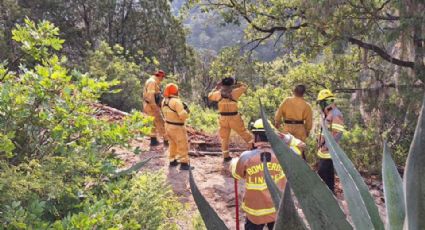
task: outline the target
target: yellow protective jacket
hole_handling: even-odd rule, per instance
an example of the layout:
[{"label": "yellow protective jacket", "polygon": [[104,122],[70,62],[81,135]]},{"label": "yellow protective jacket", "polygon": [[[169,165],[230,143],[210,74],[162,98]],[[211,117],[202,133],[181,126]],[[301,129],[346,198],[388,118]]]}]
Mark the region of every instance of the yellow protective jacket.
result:
[{"label": "yellow protective jacket", "polygon": [[[330,130],[336,142],[338,143],[342,137],[343,133],[345,130],[343,116],[341,112],[338,108],[333,108],[326,116],[325,120],[329,130]],[[319,149],[317,154],[319,158],[324,159],[331,159],[331,154],[330,156],[329,150],[326,144],[323,133],[322,132],[319,138]]]},{"label": "yellow protective jacket", "polygon": [[286,183],[285,175],[273,151],[268,144],[253,150],[243,152],[239,159],[234,159],[231,164],[231,168],[232,176],[238,180],[243,179],[245,180],[245,192],[242,204],[242,208],[245,212],[248,219],[255,224],[262,224],[274,222],[276,217],[276,211],[269,191],[266,185],[261,157],[261,153],[269,153],[271,156],[271,160],[267,164],[270,174],[280,189],[283,190]]},{"label": "yellow protective jacket", "polygon": [[159,95],[160,93],[160,81],[157,77],[153,76],[151,76],[145,83],[143,93],[143,104],[144,102],[143,111],[147,114],[153,116],[157,115],[156,113],[160,107],[156,104],[155,99],[155,95]]},{"label": "yellow protective jacket", "polygon": [[222,98],[222,97],[220,89],[216,89],[209,93],[208,98],[210,101],[214,101],[218,102],[218,109],[220,113],[227,113],[238,112],[238,105],[237,101],[247,89],[248,88],[247,84],[239,83],[234,86],[234,87],[231,92],[231,99],[227,98]]},{"label": "yellow protective jacket", "polygon": [[[305,141],[308,134],[312,128],[312,110],[310,104],[305,101],[304,98],[295,96],[293,97],[289,97],[284,100],[280,105],[278,109],[275,114],[275,124],[278,128],[282,122],[285,123],[283,130],[286,133],[290,133],[303,141]],[[302,124],[286,124],[291,122],[299,122]]]},{"label": "yellow protective jacket", "polygon": [[188,112],[184,109],[184,107],[183,103],[179,97],[175,96],[170,96],[172,97],[165,98],[162,102],[162,104],[161,109],[166,123],[175,123],[184,124],[186,120],[189,116]]},{"label": "yellow protective jacket", "polygon": [[181,163],[189,163],[189,157],[188,153],[189,149],[189,145],[186,127],[184,124],[190,114],[184,109],[184,105],[182,101],[176,96],[172,96],[166,98],[162,101],[161,108],[165,121],[165,129],[169,140],[168,157],[170,162],[177,160]]},{"label": "yellow protective jacket", "polygon": [[[256,143],[257,149],[243,152],[239,159],[234,159],[231,164],[231,168],[232,176],[238,180],[243,179],[245,180],[245,195],[243,199],[242,208],[246,213],[248,219],[255,224],[262,224],[274,222],[276,215],[276,210],[274,207],[266,182],[265,182],[263,165],[261,158],[262,153],[271,153],[271,161],[267,163],[270,174],[279,188],[283,190],[286,182],[286,177],[273,151],[268,143],[260,142],[262,143]],[[296,153],[301,157],[301,151],[298,147],[303,143],[301,141],[290,135],[286,135],[282,138],[290,147]]]}]

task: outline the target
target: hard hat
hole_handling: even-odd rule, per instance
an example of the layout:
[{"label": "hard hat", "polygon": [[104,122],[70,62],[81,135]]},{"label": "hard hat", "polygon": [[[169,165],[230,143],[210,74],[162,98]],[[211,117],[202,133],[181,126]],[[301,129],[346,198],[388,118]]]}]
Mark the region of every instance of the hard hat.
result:
[{"label": "hard hat", "polygon": [[317,101],[321,101],[327,99],[335,99],[335,95],[328,89],[324,89],[319,92],[317,97]]},{"label": "hard hat", "polygon": [[170,84],[167,84],[164,91],[164,95],[165,97],[169,97],[173,95],[178,96],[178,87],[177,85],[173,83],[168,83]]},{"label": "hard hat", "polygon": [[162,70],[158,70],[160,71],[157,71],[154,75],[158,77],[165,77],[166,75],[164,71]]},{"label": "hard hat", "polygon": [[[252,126],[252,127],[251,131],[255,132],[256,131],[260,131],[264,132],[265,130],[264,126],[263,121],[262,119],[257,119]],[[273,129],[274,129],[274,127],[270,121],[268,119],[268,122]]]}]

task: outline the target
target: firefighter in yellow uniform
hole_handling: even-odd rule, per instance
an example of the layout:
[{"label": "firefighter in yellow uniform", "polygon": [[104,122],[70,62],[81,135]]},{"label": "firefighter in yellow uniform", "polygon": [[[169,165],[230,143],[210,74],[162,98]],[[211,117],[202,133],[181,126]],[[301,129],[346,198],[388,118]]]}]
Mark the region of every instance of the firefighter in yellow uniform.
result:
[{"label": "firefighter in yellow uniform", "polygon": [[189,116],[189,111],[187,107],[181,100],[178,96],[179,93],[178,86],[172,83],[166,85],[164,92],[164,99],[162,102],[161,110],[163,114],[165,121],[165,127],[166,133],[169,139],[169,147],[168,152],[169,158],[169,162],[170,167],[176,167],[180,162],[180,170],[189,170],[189,154],[188,156],[189,146],[187,132],[185,125],[185,121]]},{"label": "firefighter in yellow uniform", "polygon": [[154,126],[151,133],[150,138],[150,146],[155,146],[159,145],[158,136],[162,136],[164,139],[164,145],[168,144],[166,137],[165,132],[164,122],[160,112],[160,104],[162,97],[160,90],[160,84],[165,76],[165,71],[160,70],[157,72],[147,80],[144,86],[143,95],[143,109],[144,113],[148,115],[153,117]]},{"label": "firefighter in yellow uniform", "polygon": [[293,91],[293,97],[289,97],[284,100],[280,105],[278,109],[275,114],[275,127],[279,129],[283,120],[284,125],[283,130],[284,133],[289,133],[293,135],[304,142],[309,135],[312,128],[312,109],[309,103],[306,102],[303,97],[306,90],[305,85],[297,85]]},{"label": "firefighter in yellow uniform", "polygon": [[221,148],[223,156],[225,162],[229,162],[231,159],[229,152],[229,142],[231,130],[236,131],[243,139],[247,144],[249,149],[253,148],[252,147],[253,141],[253,137],[251,133],[246,129],[243,121],[240,114],[238,112],[238,103],[237,101],[240,97],[247,89],[247,85],[240,83],[236,83],[234,78],[227,77],[222,80],[213,91],[208,94],[208,100],[218,102],[218,109],[220,114],[219,123],[219,135],[221,139]]},{"label": "firefighter in yellow uniform", "polygon": [[[321,109],[323,119],[325,120],[325,124],[327,124],[328,128],[331,132],[336,142],[339,142],[342,137],[344,130],[345,132],[343,115],[334,102],[335,98],[334,94],[328,89],[324,89],[319,92],[317,99],[317,101]],[[330,153],[325,141],[324,137],[321,131],[318,141],[319,149],[318,147],[319,166],[318,173],[322,180],[326,183],[330,190],[334,192],[335,184],[335,177],[333,163]]]},{"label": "firefighter in yellow uniform", "polygon": [[[256,150],[246,151],[242,153],[239,159],[234,159],[231,164],[231,168],[232,176],[238,180],[245,179],[245,194],[243,199],[242,208],[246,214],[245,230],[253,230],[262,229],[266,224],[269,230],[273,229],[276,216],[276,211],[264,177],[263,162],[263,158],[268,162],[267,165],[271,176],[282,191],[286,183],[286,177],[267,139],[262,120],[260,119],[254,123],[252,131],[254,134]],[[296,153],[301,156],[301,149],[306,146],[303,142],[289,134],[282,134],[281,137],[291,148]]]}]

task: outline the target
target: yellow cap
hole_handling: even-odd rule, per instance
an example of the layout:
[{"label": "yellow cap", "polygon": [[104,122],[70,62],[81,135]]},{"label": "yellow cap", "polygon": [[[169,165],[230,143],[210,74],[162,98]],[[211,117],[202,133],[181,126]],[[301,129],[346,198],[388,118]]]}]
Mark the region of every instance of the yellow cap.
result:
[{"label": "yellow cap", "polygon": [[327,99],[335,99],[335,95],[328,89],[324,89],[319,92],[317,97],[317,101],[321,101]]}]

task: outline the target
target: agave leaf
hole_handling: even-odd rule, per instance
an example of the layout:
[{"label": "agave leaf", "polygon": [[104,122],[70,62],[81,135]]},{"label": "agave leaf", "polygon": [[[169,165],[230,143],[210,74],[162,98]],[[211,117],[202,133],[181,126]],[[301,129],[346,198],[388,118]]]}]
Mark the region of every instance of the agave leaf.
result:
[{"label": "agave leaf", "polygon": [[402,180],[400,175],[397,170],[396,166],[391,156],[391,153],[386,142],[384,142],[384,151],[382,163],[382,170],[384,189],[385,201],[386,205],[387,221],[386,229],[391,230],[399,230],[403,229],[404,220],[405,216],[405,209],[404,194],[402,186]]},{"label": "agave leaf", "polygon": [[336,142],[330,132],[322,122],[322,128],[326,143],[333,160],[334,167],[339,177],[344,189],[344,196],[347,201],[351,216],[356,229],[384,229],[384,226],[379,214],[377,207],[370,193],[368,188],[363,179],[350,160],[341,148]]},{"label": "agave leaf", "polygon": [[310,167],[283,142],[273,130],[268,122],[262,105],[260,100],[261,114],[266,131],[267,137],[272,146],[275,154],[285,171],[286,176],[291,185],[296,197],[297,197],[310,226],[312,230],[321,229],[337,229],[339,230],[352,229],[338,203],[332,193],[316,173],[310,169]]},{"label": "agave leaf", "polygon": [[132,174],[130,173],[137,172],[139,170],[153,158],[151,157],[143,161],[137,163],[130,167],[130,168],[116,172],[113,177],[119,177],[123,175]]},{"label": "agave leaf", "polygon": [[263,161],[263,166],[265,178],[266,183],[272,198],[273,202],[275,206],[276,210],[278,210],[281,197],[281,192],[275,182],[271,176],[267,166],[266,158]]},{"label": "agave leaf", "polygon": [[299,216],[294,204],[291,194],[291,190],[288,182],[285,187],[283,198],[280,203],[280,206],[278,210],[277,219],[275,223],[274,230],[306,230],[307,228],[302,220]]},{"label": "agave leaf", "polygon": [[425,229],[425,157],[425,95],[424,97],[421,112],[418,121],[413,140],[411,144],[407,160],[405,173],[404,186],[406,206],[406,218],[404,227],[410,230]]},{"label": "agave leaf", "polygon": [[200,192],[194,180],[193,175],[191,169],[189,172],[189,181],[192,194],[195,202],[207,229],[212,230],[226,230],[228,229],[224,223],[220,218],[218,215],[206,200],[202,194]]}]

